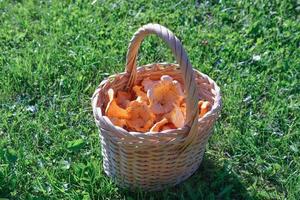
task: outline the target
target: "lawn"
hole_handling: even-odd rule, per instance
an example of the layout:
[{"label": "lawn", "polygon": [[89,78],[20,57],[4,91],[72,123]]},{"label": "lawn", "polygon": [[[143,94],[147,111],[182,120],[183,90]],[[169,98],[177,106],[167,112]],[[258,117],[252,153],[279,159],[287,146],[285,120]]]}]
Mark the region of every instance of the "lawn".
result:
[{"label": "lawn", "polygon": [[[0,199],[174,199],[300,199],[300,33],[299,2],[287,0],[219,1],[149,1],[145,0],[133,1],[16,1],[1,0],[0,6]],[[198,171],[189,179],[178,186],[157,193],[133,192],[118,187],[104,175],[98,131],[93,119],[90,99],[97,85],[108,75],[124,71],[127,46],[132,35],[140,26],[150,22],[157,22],[169,28],[182,40],[193,66],[214,79],[221,88],[223,101],[223,110],[207,147],[204,160]],[[174,62],[174,57],[162,41],[153,36],[144,41],[139,56],[139,64],[167,61]]]}]

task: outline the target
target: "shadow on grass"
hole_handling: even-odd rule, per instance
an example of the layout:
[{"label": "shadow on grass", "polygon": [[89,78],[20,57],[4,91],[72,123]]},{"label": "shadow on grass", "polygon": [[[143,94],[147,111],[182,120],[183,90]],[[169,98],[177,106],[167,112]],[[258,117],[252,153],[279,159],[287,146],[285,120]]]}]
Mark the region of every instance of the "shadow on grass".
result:
[{"label": "shadow on grass", "polygon": [[123,189],[120,189],[120,193],[124,196],[125,199],[171,199],[190,199],[194,200],[205,199],[255,199],[248,194],[246,189],[238,177],[225,166],[221,166],[217,165],[214,161],[210,159],[205,156],[203,161],[201,165],[197,171],[188,179],[182,183],[176,186],[162,191],[154,192],[145,192],[141,191],[135,192]]}]

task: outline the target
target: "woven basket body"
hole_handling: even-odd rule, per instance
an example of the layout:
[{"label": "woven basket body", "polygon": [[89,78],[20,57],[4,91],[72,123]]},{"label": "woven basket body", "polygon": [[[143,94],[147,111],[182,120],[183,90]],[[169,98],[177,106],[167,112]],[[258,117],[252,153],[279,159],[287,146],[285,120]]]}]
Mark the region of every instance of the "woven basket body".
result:
[{"label": "woven basket body", "polygon": [[[219,88],[214,81],[207,76],[193,69],[181,44],[177,38],[166,28],[157,24],[148,24],[139,29],[134,36],[130,43],[127,55],[127,61],[126,72],[115,75],[102,82],[95,92],[92,98],[92,103],[94,115],[96,123],[100,130],[100,135],[102,147],[103,163],[105,173],[116,181],[121,187],[138,188],[151,191],[156,190],[160,190],[166,187],[175,185],[186,179],[195,172],[201,163],[207,142],[212,132],[213,126],[219,114],[221,107],[221,98]],[[185,90],[187,106],[187,114],[186,125],[180,129],[173,129],[157,133],[147,132],[149,133],[130,132],[119,127],[113,125],[109,119],[103,114],[108,101],[107,91],[111,88],[118,90],[130,89],[134,84],[139,83],[146,77],[151,77],[151,79],[158,79],[163,75],[169,75],[180,82],[185,85]],[[158,63],[136,68],[136,60],[138,49],[144,37],[149,34],[156,34],[166,42],[172,50],[179,64]],[[209,101],[212,105],[212,109],[201,118],[198,117],[198,108],[197,103],[199,99]]]}]

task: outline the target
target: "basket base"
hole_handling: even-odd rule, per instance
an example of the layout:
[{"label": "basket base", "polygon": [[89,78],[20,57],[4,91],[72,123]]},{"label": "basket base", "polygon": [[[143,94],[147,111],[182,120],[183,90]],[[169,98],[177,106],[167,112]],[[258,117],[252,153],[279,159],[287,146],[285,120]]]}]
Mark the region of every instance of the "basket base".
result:
[{"label": "basket base", "polygon": [[188,169],[186,169],[186,173],[182,175],[173,181],[167,180],[169,181],[165,181],[165,183],[157,181],[156,183],[154,182],[150,186],[148,182],[146,183],[148,184],[135,182],[134,181],[130,183],[124,180],[125,179],[120,179],[118,175],[114,175],[107,165],[103,161],[103,166],[105,174],[112,179],[115,184],[120,187],[124,189],[127,189],[133,191],[137,191],[141,190],[151,192],[156,191],[160,191],[168,188],[173,187],[183,182],[193,175],[198,169],[200,166],[202,162],[204,154],[204,150],[200,156],[200,160],[199,160],[195,163]]}]

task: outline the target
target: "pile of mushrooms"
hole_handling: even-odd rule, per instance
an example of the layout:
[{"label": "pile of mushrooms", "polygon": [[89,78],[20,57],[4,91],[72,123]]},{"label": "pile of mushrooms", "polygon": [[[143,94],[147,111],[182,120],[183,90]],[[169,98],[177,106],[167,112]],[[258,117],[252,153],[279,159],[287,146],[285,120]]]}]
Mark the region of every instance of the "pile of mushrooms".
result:
[{"label": "pile of mushrooms", "polygon": [[[129,131],[148,132],[158,132],[170,129],[182,128],[185,124],[186,112],[186,107],[185,98],[182,85],[178,81],[167,75],[163,75],[159,80],[152,80],[149,78],[144,79],[140,84],[133,87],[131,92],[123,91],[115,91],[112,89],[108,90],[109,103],[106,105],[105,114],[115,126],[121,127]],[[199,109],[199,117],[203,117],[211,108],[211,104],[207,101],[200,100],[198,103]]]}]

